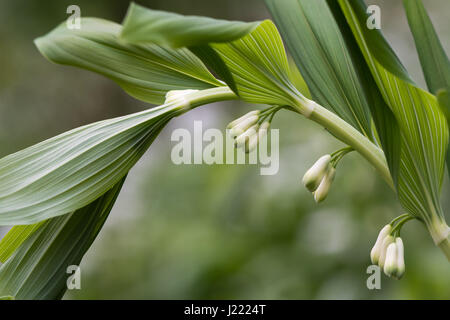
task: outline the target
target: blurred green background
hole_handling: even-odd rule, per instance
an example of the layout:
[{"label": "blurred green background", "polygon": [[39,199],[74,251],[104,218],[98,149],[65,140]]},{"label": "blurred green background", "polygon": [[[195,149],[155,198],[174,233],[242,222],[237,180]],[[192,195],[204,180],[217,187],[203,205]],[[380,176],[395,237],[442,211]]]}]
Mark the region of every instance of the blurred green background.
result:
[{"label": "blurred green background", "polygon": [[[370,166],[356,154],[350,154],[341,162],[329,199],[318,206],[300,182],[305,171],[318,157],[339,147],[339,143],[316,125],[286,112],[277,114],[272,127],[280,129],[280,170],[275,176],[261,176],[257,165],[174,165],[170,159],[172,131],[177,128],[192,129],[194,120],[202,120],[204,128],[224,128],[228,122],[256,106],[234,102],[225,102],[202,107],[173,120],[130,174],[106,225],[82,262],[82,289],[68,292],[65,297],[69,299],[391,299],[450,299],[450,267],[444,255],[435,247],[423,226],[417,222],[408,223],[401,232],[405,243],[406,273],[401,281],[392,280],[382,275],[381,290],[368,290],[366,269],[370,264],[369,253],[380,228],[401,212],[395,197]],[[72,128],[95,121],[142,110],[150,107],[128,96],[110,80],[83,70],[51,64],[40,55],[34,46],[33,39],[48,32],[67,17],[66,8],[73,3],[80,6],[82,16],[94,16],[121,22],[128,6],[129,1],[85,0],[56,0],[34,1],[17,0],[0,2],[0,156],[8,154]],[[248,21],[270,18],[262,0],[149,0],[136,2],[149,7],[182,13]],[[383,31],[414,79],[423,87],[424,81],[400,0],[372,0],[367,3],[381,5]],[[446,50],[450,53],[450,2],[446,0],[425,0],[425,4],[434,22]],[[442,194],[446,211],[450,212],[449,185],[447,176]]]}]

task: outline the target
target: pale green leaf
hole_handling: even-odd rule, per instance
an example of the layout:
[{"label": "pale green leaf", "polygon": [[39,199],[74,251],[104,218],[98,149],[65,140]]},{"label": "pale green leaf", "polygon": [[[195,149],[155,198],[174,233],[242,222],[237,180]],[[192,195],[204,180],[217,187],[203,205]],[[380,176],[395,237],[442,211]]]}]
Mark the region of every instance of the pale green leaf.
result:
[{"label": "pale green leaf", "polygon": [[131,168],[147,149],[167,122],[180,112],[180,105],[170,104],[133,114],[98,122],[77,128],[0,159],[0,225],[30,224],[59,215],[65,214],[85,206],[100,196],[120,180]]},{"label": "pale green leaf", "polygon": [[112,119],[97,122],[77,128],[0,159],[0,225],[32,224],[56,216],[65,214],[81,208],[96,199],[113,186],[133,167],[167,123],[174,117],[182,114],[197,106],[220,100],[232,99],[236,97],[227,86],[192,92],[186,95],[183,100],[178,100],[144,111]]},{"label": "pale green leaf", "polygon": [[13,226],[5,236],[1,239],[0,244],[0,262],[4,263],[19,246],[35,231],[42,225],[43,221],[38,223],[30,225],[21,225]]},{"label": "pale green leaf", "polygon": [[449,123],[450,123],[450,94],[448,90],[447,90],[442,89],[437,92],[437,96],[441,109],[445,115]]},{"label": "pale green leaf", "polygon": [[166,93],[170,90],[195,89],[205,89],[222,85],[209,72],[199,59],[187,49],[176,50],[153,45],[128,45],[118,40],[122,27],[114,22],[95,18],[81,18],[82,29],[68,29],[65,22],[46,35],[35,40],[37,47],[44,56],[51,61],[56,63],[75,66],[101,74],[113,80],[132,96],[143,101],[156,104],[162,104]]},{"label": "pale green leaf", "polygon": [[125,178],[122,178],[116,185],[99,198],[88,205],[72,213],[47,220],[21,244],[8,260],[0,268],[0,295],[13,296],[17,299],[58,299],[62,297],[67,289],[67,279],[71,274],[67,272],[67,267],[73,265],[78,267],[84,255],[95,239],[109,214],[120,191]]}]

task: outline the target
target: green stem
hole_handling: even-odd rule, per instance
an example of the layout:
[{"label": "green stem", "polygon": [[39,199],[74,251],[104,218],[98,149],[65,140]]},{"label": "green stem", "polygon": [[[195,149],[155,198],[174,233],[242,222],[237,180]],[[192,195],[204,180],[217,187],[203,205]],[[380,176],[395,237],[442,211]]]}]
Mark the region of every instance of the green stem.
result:
[{"label": "green stem", "polygon": [[449,236],[441,242],[438,246],[444,253],[449,261],[450,263],[450,236]]},{"label": "green stem", "polygon": [[404,224],[408,221],[414,219],[414,217],[410,216],[408,216],[399,221],[397,225],[391,230],[391,234],[399,236],[400,235],[400,231]]},{"label": "green stem", "polygon": [[391,188],[395,191],[394,185],[386,160],[384,153],[382,150],[352,126],[332,112],[311,100],[297,100],[295,105],[292,106],[293,109],[324,127],[340,140],[350,146],[357,151],[372,164]]},{"label": "green stem", "polygon": [[409,216],[411,216],[407,213],[403,214],[395,218],[389,223],[391,226],[394,225],[395,221],[396,223],[397,221]]},{"label": "green stem", "polygon": [[[306,116],[312,120],[323,126],[339,139],[357,151],[371,163],[378,171],[391,188],[395,190],[394,186],[387,164],[383,151],[353,127],[338,116],[313,101],[309,100],[307,108],[310,108],[310,113]],[[189,105],[189,108],[194,108],[201,105],[219,101],[237,99],[238,97],[226,86],[203,90],[186,95],[186,101]],[[305,114],[305,101],[297,99],[292,108],[301,114]]]},{"label": "green stem", "polygon": [[445,221],[436,219],[427,225],[429,231],[435,243],[444,253],[450,262],[450,228]]},{"label": "green stem", "polygon": [[219,87],[208,89],[202,90],[186,95],[186,102],[188,102],[190,108],[195,108],[195,107],[215,102],[227,100],[233,100],[238,98],[232,90],[228,87],[222,86],[224,87]]}]

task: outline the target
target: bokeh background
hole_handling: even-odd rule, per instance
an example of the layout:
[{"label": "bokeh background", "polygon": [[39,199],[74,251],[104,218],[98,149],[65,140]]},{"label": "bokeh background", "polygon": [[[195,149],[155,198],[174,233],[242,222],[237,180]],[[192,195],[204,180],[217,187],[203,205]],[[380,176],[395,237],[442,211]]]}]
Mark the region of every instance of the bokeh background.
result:
[{"label": "bokeh background", "polygon": [[[381,276],[381,290],[368,290],[366,284],[369,253],[380,228],[397,215],[402,213],[394,196],[370,166],[358,154],[350,154],[341,163],[329,198],[322,204],[316,206],[311,196],[301,184],[301,176],[319,156],[337,149],[340,144],[315,124],[285,112],[277,114],[272,127],[280,129],[280,170],[276,176],[261,176],[257,165],[174,165],[170,159],[172,131],[177,128],[192,129],[194,120],[202,120],[204,128],[224,128],[227,122],[256,106],[235,102],[225,102],[202,107],[172,121],[129,175],[122,192],[103,230],[82,262],[82,289],[68,292],[66,299],[385,299],[450,299],[450,267],[443,254],[435,247],[422,224],[412,221],[403,228],[407,272],[400,282]],[[149,106],[128,96],[112,81],[87,71],[51,64],[39,54],[33,43],[33,39],[48,32],[67,17],[66,9],[69,4],[79,4],[82,16],[94,16],[121,22],[128,6],[129,1],[85,0],[56,0],[34,1],[0,1],[0,155],[3,156],[75,127],[95,121],[142,110]],[[149,0],[136,2],[151,8],[218,18],[252,21],[270,17],[261,0]],[[382,12],[382,30],[416,82],[424,87],[424,80],[400,0],[369,0],[370,4],[380,4]],[[446,50],[450,54],[450,2],[446,0],[424,0]],[[450,211],[449,186],[447,176],[442,194],[446,212]]]}]

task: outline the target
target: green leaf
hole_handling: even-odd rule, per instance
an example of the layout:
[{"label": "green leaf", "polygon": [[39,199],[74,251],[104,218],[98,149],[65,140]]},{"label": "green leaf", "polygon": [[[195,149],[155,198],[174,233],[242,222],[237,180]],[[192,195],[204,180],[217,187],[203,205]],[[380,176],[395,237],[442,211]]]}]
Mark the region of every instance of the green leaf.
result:
[{"label": "green leaf", "polygon": [[364,74],[358,72],[348,47],[330,8],[325,0],[312,1],[306,0],[266,0],[266,4],[282,34],[299,69],[309,87],[313,99],[352,125],[366,136],[372,139],[371,121],[369,104],[364,91],[360,84]]},{"label": "green leaf", "polygon": [[[440,89],[437,93],[437,98],[441,109],[445,116],[447,120],[447,122],[450,126],[450,97],[449,90]],[[448,173],[450,176],[450,150],[447,150],[446,160]]]},{"label": "green leaf", "polygon": [[125,21],[121,36],[122,40],[132,44],[149,44],[168,45],[177,47],[184,46],[188,47],[222,78],[243,100],[254,103],[289,105],[302,96],[293,83],[286,55],[281,38],[274,24],[269,20],[253,23],[246,23],[172,14],[148,9],[132,4]]},{"label": "green leaf", "polygon": [[423,220],[430,226],[436,218],[443,218],[439,195],[444,169],[444,162],[448,141],[448,128],[446,120],[438,105],[436,97],[414,85],[403,67],[378,29],[370,30],[366,27],[367,14],[365,4],[361,1],[338,0],[340,5],[350,26],[384,99],[393,112],[398,123],[402,138],[400,171],[398,185],[398,193],[400,201],[405,209],[411,214]]},{"label": "green leaf", "polygon": [[77,128],[0,159],[0,225],[32,224],[52,217],[69,213],[86,205],[96,199],[118,182],[136,163],[168,122],[174,117],[182,114],[199,105],[236,98],[228,87],[220,87],[187,93],[182,100],[178,100],[144,111],[112,119],[101,121]]},{"label": "green leaf", "polygon": [[450,62],[441,44],[434,28],[421,0],[403,0],[404,5],[409,25],[413,35],[427,85],[430,91],[436,94],[439,89],[447,88],[450,89]]},{"label": "green leaf", "polygon": [[450,91],[448,90],[440,89],[442,90],[438,90],[437,95],[438,100],[442,111],[445,115],[449,123],[450,123]]},{"label": "green leaf", "polygon": [[195,89],[205,89],[223,85],[214,78],[198,58],[187,49],[176,50],[153,45],[128,45],[118,40],[122,27],[114,22],[93,18],[81,18],[82,29],[68,29],[65,22],[60,25],[48,34],[35,40],[36,45],[42,54],[52,62],[79,67],[101,74],[113,80],[132,96],[143,101],[156,104],[162,104],[166,93],[170,90]]},{"label": "green leaf", "polygon": [[290,73],[290,77],[292,80],[292,82],[298,90],[300,92],[308,99],[312,99],[312,97],[306,82],[301,74],[294,61],[291,57],[288,56],[288,61]]},{"label": "green leaf", "polygon": [[[310,88],[312,97],[321,104],[337,114],[364,134],[373,141],[378,140],[384,151],[393,180],[397,179],[400,154],[399,149],[400,138],[394,115],[384,101],[373,79],[351,31],[346,22],[337,2],[321,0],[312,1],[290,0],[266,0],[267,5],[282,33],[290,50],[306,81]],[[371,115],[376,128],[371,128]]]},{"label": "green leaf", "polygon": [[67,273],[67,267],[72,265],[79,266],[80,262],[98,234],[110,212],[120,191],[125,178],[122,178],[114,187],[92,203],[72,213],[47,220],[23,242],[6,262],[0,268],[0,295],[6,295],[13,296],[17,299],[57,299],[62,297],[67,289],[66,280],[71,275]]},{"label": "green leaf", "polygon": [[98,122],[77,128],[0,159],[0,225],[29,224],[71,212],[84,206],[96,199],[118,182],[131,168],[148,148],[160,131],[171,118],[182,112],[178,104],[169,104],[134,114]]},{"label": "green leaf", "polygon": [[[445,101],[446,93],[443,91],[441,98],[438,93],[441,89],[445,89],[448,93],[450,90],[450,62],[440,42],[436,32],[421,0],[405,0],[403,1],[409,25],[414,38],[422,68],[428,88],[432,92],[438,95],[441,108],[446,116],[449,124],[450,122],[449,114],[447,108],[450,104]],[[447,151],[446,163],[448,168],[450,168],[450,153]]]},{"label": "green leaf", "polygon": [[221,20],[198,16],[185,16],[174,13],[156,10],[151,10],[131,2],[124,23],[121,38],[131,43],[153,43],[164,46],[176,48],[201,45],[209,43],[229,42],[241,38],[255,29],[259,24],[258,22],[244,23],[246,22]]},{"label": "green leaf", "polygon": [[0,244],[0,262],[4,263],[19,246],[35,231],[41,226],[43,222],[40,222],[35,224],[29,225],[21,225],[13,226],[9,232],[1,239]]}]

